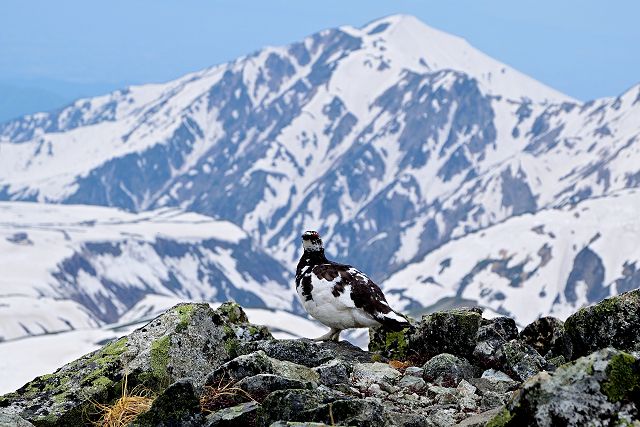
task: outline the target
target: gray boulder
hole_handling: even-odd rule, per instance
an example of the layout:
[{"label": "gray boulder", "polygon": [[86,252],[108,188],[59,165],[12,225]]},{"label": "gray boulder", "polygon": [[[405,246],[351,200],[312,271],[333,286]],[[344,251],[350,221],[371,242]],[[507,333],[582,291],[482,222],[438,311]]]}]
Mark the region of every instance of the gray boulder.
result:
[{"label": "gray boulder", "polygon": [[257,426],[268,426],[272,423],[278,421],[316,421],[304,417],[304,411],[312,410],[323,404],[329,403],[342,397],[342,394],[334,392],[328,389],[307,390],[303,389],[278,390],[267,396],[261,404],[257,414],[256,421]]},{"label": "gray boulder", "polygon": [[519,336],[522,341],[534,348],[537,352],[548,360],[560,357],[567,361],[571,359],[572,351],[572,346],[570,337],[565,333],[564,322],[554,317],[542,317],[533,322],[525,327]]},{"label": "gray boulder", "polygon": [[[0,407],[4,413],[17,415],[37,425],[74,425],[90,422],[87,415],[98,412],[93,403],[110,403],[121,395],[126,371],[129,390],[140,384],[160,394],[169,385],[183,377],[191,377],[196,388],[201,387],[207,373],[235,356],[239,342],[243,340],[263,340],[271,337],[266,329],[245,322],[246,317],[238,304],[225,304],[222,310],[213,310],[206,304],[179,304],[127,336],[111,342],[100,349],[62,367],[52,374],[40,376],[14,392],[0,397]],[[229,319],[228,312],[235,312],[238,316]]]},{"label": "gray boulder", "polygon": [[519,381],[524,381],[539,372],[545,370],[552,370],[556,368],[548,362],[530,346],[518,340],[511,340],[501,346],[497,354],[500,361],[502,370],[507,373],[513,378]]},{"label": "gray boulder", "polygon": [[631,351],[640,351],[640,289],[606,299],[595,305],[581,309],[567,319],[564,325],[566,332],[571,340],[573,349],[572,358],[584,356],[596,350],[611,346],[620,350]]},{"label": "gray boulder", "polygon": [[500,360],[498,356],[498,351],[502,345],[509,341],[518,337],[518,331],[514,320],[506,317],[499,317],[489,320],[483,318],[477,333],[476,338],[477,342],[473,351],[473,361],[484,368],[495,368],[500,366]]},{"label": "gray boulder", "polygon": [[528,380],[507,406],[486,425],[493,427],[526,425],[530,426],[549,427],[560,425],[571,427],[592,426],[632,425],[632,421],[640,418],[640,363],[639,359],[627,353],[612,349],[603,349],[558,368],[554,373],[542,372]]}]

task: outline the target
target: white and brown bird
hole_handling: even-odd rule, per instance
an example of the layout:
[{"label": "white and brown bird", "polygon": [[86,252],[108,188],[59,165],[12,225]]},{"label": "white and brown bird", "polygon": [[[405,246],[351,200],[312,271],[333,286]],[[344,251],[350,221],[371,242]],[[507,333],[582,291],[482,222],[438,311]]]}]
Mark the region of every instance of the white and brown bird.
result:
[{"label": "white and brown bird", "polygon": [[330,261],[325,256],[322,240],[316,231],[307,231],[302,236],[302,240],[304,252],[298,264],[296,274],[296,290],[306,311],[313,317],[331,329],[328,333],[316,339],[317,342],[329,340],[338,341],[341,331],[346,329],[383,326],[388,329],[397,331],[410,326],[405,317],[397,313],[389,306],[381,289],[366,275],[350,265],[345,265]]}]

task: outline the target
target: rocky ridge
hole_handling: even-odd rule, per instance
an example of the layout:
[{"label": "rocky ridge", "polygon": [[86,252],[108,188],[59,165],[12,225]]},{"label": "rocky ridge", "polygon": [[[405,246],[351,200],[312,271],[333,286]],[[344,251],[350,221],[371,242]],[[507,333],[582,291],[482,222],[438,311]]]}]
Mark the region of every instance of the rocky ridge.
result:
[{"label": "rocky ridge", "polygon": [[215,311],[206,304],[179,304],[129,335],[109,343],[100,349],[64,366],[52,374],[38,377],[14,392],[0,397],[0,425],[75,426],[100,422],[105,407],[122,397],[125,388],[131,396],[143,388],[154,398],[148,410],[138,415],[129,425],[138,426],[319,426],[327,425],[384,426],[465,426],[640,425],[640,289],[605,300],[575,313],[564,322],[551,318],[541,318],[519,332],[512,318],[502,317],[486,319],[479,308],[457,309],[425,315],[410,328],[396,333],[372,329],[369,352],[345,342],[316,343],[310,340],[275,340],[265,327],[250,324],[240,305],[227,302]]}]

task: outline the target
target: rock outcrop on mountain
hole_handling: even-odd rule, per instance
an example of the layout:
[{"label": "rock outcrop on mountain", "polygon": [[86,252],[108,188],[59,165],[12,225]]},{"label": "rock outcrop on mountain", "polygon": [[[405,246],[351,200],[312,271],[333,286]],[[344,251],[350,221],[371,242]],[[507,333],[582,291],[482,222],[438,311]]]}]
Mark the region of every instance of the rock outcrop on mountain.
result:
[{"label": "rock outcrop on mountain", "polygon": [[132,426],[341,426],[522,426],[636,425],[640,424],[640,291],[631,291],[573,314],[565,323],[544,317],[518,333],[512,318],[483,319],[481,309],[458,309],[427,315],[402,332],[371,331],[371,348],[366,352],[345,342],[318,343],[308,340],[275,340],[266,328],[250,324],[240,306],[230,302],[213,311],[207,304],[180,304],[129,335],[109,343],[101,348],[0,398],[0,421],[11,425],[74,426],[99,422],[116,401],[121,403],[137,396],[147,399],[147,406],[130,420]]}]

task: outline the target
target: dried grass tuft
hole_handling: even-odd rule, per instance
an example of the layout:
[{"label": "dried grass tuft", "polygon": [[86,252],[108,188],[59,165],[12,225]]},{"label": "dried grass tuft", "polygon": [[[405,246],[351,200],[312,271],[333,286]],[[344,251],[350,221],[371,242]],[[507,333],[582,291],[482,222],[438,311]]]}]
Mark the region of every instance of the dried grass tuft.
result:
[{"label": "dried grass tuft", "polygon": [[143,387],[136,387],[129,393],[127,387],[127,376],[125,376],[121,397],[111,405],[106,405],[98,403],[93,403],[96,407],[101,415],[100,420],[94,423],[94,427],[124,427],[128,425],[139,415],[149,410],[154,400],[153,393],[149,390]]},{"label": "dried grass tuft", "polygon": [[243,389],[237,387],[233,387],[233,381],[223,384],[223,379],[221,379],[217,386],[205,386],[204,391],[200,399],[200,405],[202,413],[210,413],[237,404],[237,398],[240,397],[252,401],[256,401],[253,397]]}]

